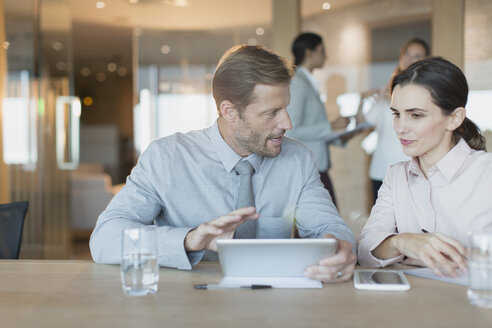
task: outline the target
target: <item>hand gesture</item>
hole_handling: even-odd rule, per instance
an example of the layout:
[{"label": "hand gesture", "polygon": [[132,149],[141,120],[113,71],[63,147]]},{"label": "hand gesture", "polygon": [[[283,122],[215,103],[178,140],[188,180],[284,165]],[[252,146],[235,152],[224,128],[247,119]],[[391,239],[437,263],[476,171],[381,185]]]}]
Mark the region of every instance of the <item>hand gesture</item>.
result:
[{"label": "hand gesture", "polygon": [[189,231],[184,241],[184,245],[187,252],[204,250],[205,249],[213,251],[217,251],[217,247],[215,241],[219,238],[232,238],[237,227],[248,220],[255,220],[259,218],[259,213],[256,213],[255,207],[247,207],[238,209],[207,222],[201,224],[197,227]]}]

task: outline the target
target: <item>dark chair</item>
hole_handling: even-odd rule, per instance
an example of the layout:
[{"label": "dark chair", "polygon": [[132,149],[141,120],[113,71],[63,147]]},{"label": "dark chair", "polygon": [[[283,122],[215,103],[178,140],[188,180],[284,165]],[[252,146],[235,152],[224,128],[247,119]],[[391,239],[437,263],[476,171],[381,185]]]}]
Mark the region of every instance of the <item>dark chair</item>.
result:
[{"label": "dark chair", "polygon": [[28,201],[20,202],[6,204],[0,204],[0,259],[18,259],[19,256],[24,222],[28,207]]}]

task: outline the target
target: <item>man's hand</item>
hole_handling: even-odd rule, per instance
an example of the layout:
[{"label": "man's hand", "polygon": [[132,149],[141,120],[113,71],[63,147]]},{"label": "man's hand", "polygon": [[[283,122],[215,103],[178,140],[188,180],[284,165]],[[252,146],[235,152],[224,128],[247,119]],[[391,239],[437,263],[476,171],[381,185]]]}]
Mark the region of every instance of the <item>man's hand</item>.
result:
[{"label": "man's hand", "polygon": [[[338,248],[336,254],[330,257],[320,259],[317,265],[310,266],[305,270],[304,275],[309,278],[322,281],[323,282],[332,283],[348,281],[352,276],[355,267],[356,257],[353,253],[353,248],[351,243],[347,241],[337,239],[338,243]],[[331,235],[326,235],[325,238],[336,238]]]},{"label": "man's hand", "polygon": [[201,224],[196,228],[189,231],[184,241],[184,245],[187,252],[204,250],[205,249],[213,251],[217,251],[215,240],[219,238],[232,238],[237,227],[248,220],[254,220],[258,219],[259,215],[256,211],[255,207],[246,207],[244,208],[238,209],[210,221]]},{"label": "man's hand", "polygon": [[429,267],[436,275],[456,277],[458,275],[456,269],[458,268],[466,272],[465,249],[459,242],[444,234],[440,233],[402,233],[392,236],[390,243],[402,254],[408,257],[410,263],[420,264],[421,263],[425,266]]}]

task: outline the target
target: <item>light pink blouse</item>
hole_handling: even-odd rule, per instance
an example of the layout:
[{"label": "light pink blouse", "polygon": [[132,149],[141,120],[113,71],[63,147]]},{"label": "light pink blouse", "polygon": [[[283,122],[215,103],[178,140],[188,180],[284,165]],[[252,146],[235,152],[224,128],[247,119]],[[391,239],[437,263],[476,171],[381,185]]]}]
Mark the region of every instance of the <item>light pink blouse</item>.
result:
[{"label": "light pink blouse", "polygon": [[374,257],[371,252],[383,241],[390,236],[400,232],[415,233],[422,233],[422,229],[431,232],[441,232],[457,240],[466,247],[468,231],[478,231],[492,226],[492,153],[472,150],[462,138],[438,163],[429,169],[427,179],[420,169],[417,158],[413,158],[409,161],[398,163],[390,167],[378,194],[378,198],[375,204],[358,240],[358,259],[360,264],[366,266],[385,266],[402,260],[402,256],[385,260]]}]

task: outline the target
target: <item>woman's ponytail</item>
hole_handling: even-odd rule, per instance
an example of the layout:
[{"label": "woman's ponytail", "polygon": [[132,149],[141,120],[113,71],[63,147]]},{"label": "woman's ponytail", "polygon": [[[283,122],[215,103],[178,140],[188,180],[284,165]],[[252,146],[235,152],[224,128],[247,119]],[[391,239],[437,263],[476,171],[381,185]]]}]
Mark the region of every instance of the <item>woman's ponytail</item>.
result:
[{"label": "woman's ponytail", "polygon": [[486,150],[486,143],[485,139],[481,133],[480,129],[469,119],[465,117],[465,119],[461,125],[457,129],[453,131],[453,139],[454,143],[458,142],[460,138],[464,139],[472,149],[479,150]]}]

